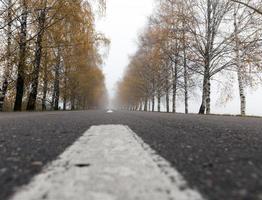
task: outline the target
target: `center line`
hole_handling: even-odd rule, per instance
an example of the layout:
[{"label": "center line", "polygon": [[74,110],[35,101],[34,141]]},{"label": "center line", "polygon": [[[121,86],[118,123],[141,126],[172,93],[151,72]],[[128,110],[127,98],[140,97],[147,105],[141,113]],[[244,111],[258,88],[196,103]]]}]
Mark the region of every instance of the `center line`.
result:
[{"label": "center line", "polygon": [[178,172],[165,160],[159,156],[132,131],[127,126],[117,125],[103,125],[101,126],[93,126],[77,141],[62,154],[58,159],[50,164],[26,186],[22,187],[10,200],[82,200],[86,199],[91,200],[190,200],[204,200],[199,192],[189,188],[186,182]]}]

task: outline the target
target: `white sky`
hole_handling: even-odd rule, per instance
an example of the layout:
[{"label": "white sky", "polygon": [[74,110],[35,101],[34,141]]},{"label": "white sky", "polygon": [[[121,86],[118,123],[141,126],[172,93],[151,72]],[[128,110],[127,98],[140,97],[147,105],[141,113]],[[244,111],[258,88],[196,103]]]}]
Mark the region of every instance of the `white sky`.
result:
[{"label": "white sky", "polygon": [[111,41],[111,45],[109,54],[108,58],[104,67],[104,72],[106,76],[106,82],[109,93],[111,97],[115,94],[116,87],[116,83],[123,76],[124,70],[128,63],[128,56],[135,52],[137,48],[136,43],[138,34],[145,26],[147,21],[147,17],[152,13],[153,8],[154,0],[108,0],[107,3],[106,17],[99,21],[97,25],[98,30],[104,33]]},{"label": "white sky", "polygon": [[[153,12],[154,4],[154,0],[108,0],[107,5],[106,17],[97,22],[97,26],[98,30],[104,33],[111,41],[110,51],[104,67],[104,71],[106,78],[106,84],[111,98],[115,93],[117,81],[121,80],[125,69],[129,61],[128,56],[133,54],[137,48],[136,42],[138,37],[139,32],[141,32],[145,26],[147,21],[147,17]],[[212,95],[212,112],[214,113],[239,114],[239,104],[237,87],[235,87],[234,99],[225,105],[219,104],[218,97],[216,92],[217,88],[213,84]],[[262,116],[262,89],[254,91],[249,91],[247,97],[247,114],[252,115],[258,115]],[[200,104],[200,95],[191,100],[190,105],[190,112],[197,112]],[[183,102],[181,101],[178,106],[178,111],[183,113]],[[164,105],[162,105],[163,109]]]}]

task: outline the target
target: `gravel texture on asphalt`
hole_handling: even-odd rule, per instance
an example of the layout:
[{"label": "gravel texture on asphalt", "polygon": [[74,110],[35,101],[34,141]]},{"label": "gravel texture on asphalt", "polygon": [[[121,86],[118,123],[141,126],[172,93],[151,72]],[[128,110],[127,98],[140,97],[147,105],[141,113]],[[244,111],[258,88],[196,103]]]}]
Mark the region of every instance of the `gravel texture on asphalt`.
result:
[{"label": "gravel texture on asphalt", "polygon": [[127,125],[160,155],[169,161],[184,177],[192,188],[196,188],[209,200],[262,200],[262,118],[249,118],[222,116],[205,116],[176,114],[133,112],[122,112],[106,113],[106,111],[80,111],[78,112],[56,112],[34,113],[0,113],[0,199],[5,200],[20,186],[29,182],[32,177],[41,171],[44,165],[55,159],[92,125],[113,124]]}]

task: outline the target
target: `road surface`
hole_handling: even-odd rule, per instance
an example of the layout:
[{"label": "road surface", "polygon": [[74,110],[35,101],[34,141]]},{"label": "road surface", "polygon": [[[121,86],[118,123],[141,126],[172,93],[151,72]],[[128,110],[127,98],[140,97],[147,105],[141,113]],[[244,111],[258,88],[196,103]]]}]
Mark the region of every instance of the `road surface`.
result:
[{"label": "road surface", "polygon": [[[186,188],[177,187],[183,191],[195,192],[200,195],[192,197],[214,200],[262,200],[262,118],[246,118],[223,116],[206,116],[158,113],[129,112],[117,111],[113,112],[101,111],[83,111],[81,112],[56,112],[34,113],[0,113],[0,199],[5,200],[13,196],[26,185],[38,184],[39,177],[33,179],[47,169],[48,163],[51,170],[62,162],[68,163],[78,156],[88,155],[88,159],[93,158],[92,163],[78,163],[79,169],[91,164],[90,170],[100,170],[91,167],[94,162],[99,166],[105,165],[102,158],[95,160],[96,156],[107,148],[119,147],[121,155],[113,155],[120,159],[118,165],[125,166],[125,162],[140,169],[139,173],[144,174],[142,167],[147,167],[152,170],[151,177],[140,177],[141,180],[153,180],[149,182],[141,181],[141,184],[146,184],[145,191],[149,190],[160,182],[166,182],[163,187],[172,187],[166,192],[172,196],[175,185],[170,185],[166,179],[155,174],[159,171],[154,165],[154,159],[149,158],[147,153],[143,153],[149,149],[171,166],[175,173],[179,173],[186,182]],[[120,179],[119,186],[131,184],[133,179],[123,184]],[[48,175],[58,174],[63,175],[63,173],[51,171]],[[148,160],[149,166],[140,164],[144,160]],[[111,199],[108,197],[100,196],[93,199]],[[135,142],[136,136],[144,144],[139,146],[140,142]],[[74,177],[78,172],[68,170],[68,174],[73,173]],[[90,171],[84,171],[90,178],[96,171],[90,175]],[[83,146],[79,145],[78,141],[86,141]],[[121,170],[125,175],[129,175],[127,170]],[[44,194],[41,199],[49,199]],[[138,162],[130,162],[136,158]],[[176,199],[184,199],[178,195]],[[141,147],[148,144],[148,148]],[[70,151],[74,152],[70,158]],[[135,151],[142,152],[136,155]],[[52,180],[57,182],[60,178]],[[118,163],[112,162],[112,166]],[[138,193],[142,191],[133,190]],[[96,181],[98,177],[93,177]],[[106,137],[110,142],[106,141]],[[117,143],[111,142],[120,141]],[[53,160],[53,165],[50,165]],[[83,189],[88,190],[88,187]]]}]

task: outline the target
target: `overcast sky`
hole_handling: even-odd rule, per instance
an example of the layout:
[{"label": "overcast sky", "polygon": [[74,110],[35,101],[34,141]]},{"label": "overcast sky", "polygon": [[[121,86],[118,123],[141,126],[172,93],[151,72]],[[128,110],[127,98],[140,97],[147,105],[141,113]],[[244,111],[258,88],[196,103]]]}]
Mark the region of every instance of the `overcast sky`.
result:
[{"label": "overcast sky", "polygon": [[108,58],[104,67],[104,72],[106,76],[106,81],[109,92],[111,96],[114,95],[115,91],[116,82],[121,79],[125,68],[128,63],[128,56],[135,52],[137,48],[136,44],[138,33],[142,30],[145,25],[147,21],[147,17],[152,13],[153,5],[153,0],[108,0],[107,7],[106,15],[103,19],[98,22],[98,29],[103,32],[106,36],[110,38],[111,42],[110,52]]},{"label": "overcast sky", "polygon": [[[111,98],[115,93],[117,81],[121,80],[125,69],[128,64],[128,56],[133,54],[137,48],[136,42],[137,42],[138,35],[146,25],[148,16],[153,12],[154,4],[154,0],[108,0],[106,15],[103,19],[98,21],[97,28],[107,36],[111,41],[111,45],[109,54],[104,66],[104,71],[106,78],[106,84]],[[239,114],[239,104],[237,87],[235,87],[234,96],[237,97],[225,105],[221,105],[216,91],[218,87],[213,84],[212,95],[212,112],[215,113]],[[249,91],[247,97],[247,114],[252,115],[262,115],[262,89]],[[190,107],[190,112],[197,112],[200,104],[200,93],[197,97],[191,98]],[[178,106],[178,111],[183,112],[183,101]],[[166,105],[162,105],[163,109]]]}]

